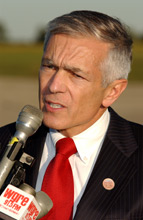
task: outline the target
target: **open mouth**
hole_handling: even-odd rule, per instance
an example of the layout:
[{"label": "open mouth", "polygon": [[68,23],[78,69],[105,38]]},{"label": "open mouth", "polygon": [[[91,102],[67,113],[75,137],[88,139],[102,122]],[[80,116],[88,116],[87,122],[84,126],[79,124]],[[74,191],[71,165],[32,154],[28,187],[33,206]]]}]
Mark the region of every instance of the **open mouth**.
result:
[{"label": "open mouth", "polygon": [[61,108],[65,107],[59,104],[56,104],[49,102],[48,101],[49,106],[56,109]]}]

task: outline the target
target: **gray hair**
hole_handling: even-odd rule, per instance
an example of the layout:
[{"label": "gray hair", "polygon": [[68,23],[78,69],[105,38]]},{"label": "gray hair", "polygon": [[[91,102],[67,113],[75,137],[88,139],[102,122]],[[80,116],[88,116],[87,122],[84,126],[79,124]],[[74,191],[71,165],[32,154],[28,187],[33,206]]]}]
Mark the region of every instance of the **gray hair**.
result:
[{"label": "gray hair", "polygon": [[54,19],[54,20],[50,21],[48,25],[44,43],[44,50],[45,50],[49,40],[52,35],[59,34],[65,34],[73,36],[83,36],[87,37],[89,36],[93,36],[100,40],[111,44],[112,46],[108,53],[107,57],[103,61],[101,64],[102,77],[103,79],[102,83],[105,88],[109,84],[115,80],[125,78],[123,79],[127,79],[131,68],[132,54],[132,40],[125,27],[119,20],[99,12],[91,11],[83,10],[85,11],[74,11],[68,14],[63,15]]}]

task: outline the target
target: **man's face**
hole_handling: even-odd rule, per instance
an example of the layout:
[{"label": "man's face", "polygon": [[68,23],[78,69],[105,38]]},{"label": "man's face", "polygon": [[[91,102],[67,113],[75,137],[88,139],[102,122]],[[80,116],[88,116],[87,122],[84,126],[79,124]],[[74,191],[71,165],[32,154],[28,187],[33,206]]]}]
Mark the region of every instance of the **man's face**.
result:
[{"label": "man's face", "polygon": [[101,41],[97,40],[91,36],[87,38],[83,37],[74,38],[67,35],[63,35],[59,34],[51,37],[43,56],[41,64],[39,78],[40,76],[40,108],[42,109],[44,116],[44,124],[49,127],[58,130],[66,136],[70,136],[71,137],[83,131],[89,127],[100,118],[100,117],[106,109],[102,104],[105,94],[106,89],[102,87],[102,78],[100,69],[100,65],[102,61],[106,58],[110,45]]}]

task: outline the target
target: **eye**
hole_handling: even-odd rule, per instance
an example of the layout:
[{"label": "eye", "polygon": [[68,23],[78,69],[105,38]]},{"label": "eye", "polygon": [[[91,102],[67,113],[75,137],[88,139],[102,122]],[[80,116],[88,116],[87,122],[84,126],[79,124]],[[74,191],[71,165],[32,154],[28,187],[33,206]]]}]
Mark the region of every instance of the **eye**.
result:
[{"label": "eye", "polygon": [[77,78],[82,78],[80,79],[84,78],[79,74],[74,72],[71,72],[73,76]]},{"label": "eye", "polygon": [[47,68],[51,69],[55,69],[56,67],[55,66],[51,64],[47,64],[47,66],[46,64]]},{"label": "eye", "polygon": [[42,63],[41,65],[44,69],[45,68],[53,70],[56,70],[57,68],[55,65],[46,63]]}]

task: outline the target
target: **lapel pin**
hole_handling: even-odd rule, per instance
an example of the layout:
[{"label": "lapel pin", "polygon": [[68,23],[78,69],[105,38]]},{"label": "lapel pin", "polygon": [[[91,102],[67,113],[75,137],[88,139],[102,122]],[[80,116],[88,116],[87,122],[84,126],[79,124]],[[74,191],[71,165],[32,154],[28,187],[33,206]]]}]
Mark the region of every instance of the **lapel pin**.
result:
[{"label": "lapel pin", "polygon": [[107,179],[104,179],[102,184],[105,189],[108,190],[112,190],[115,186],[115,182],[110,178],[105,178]]}]

